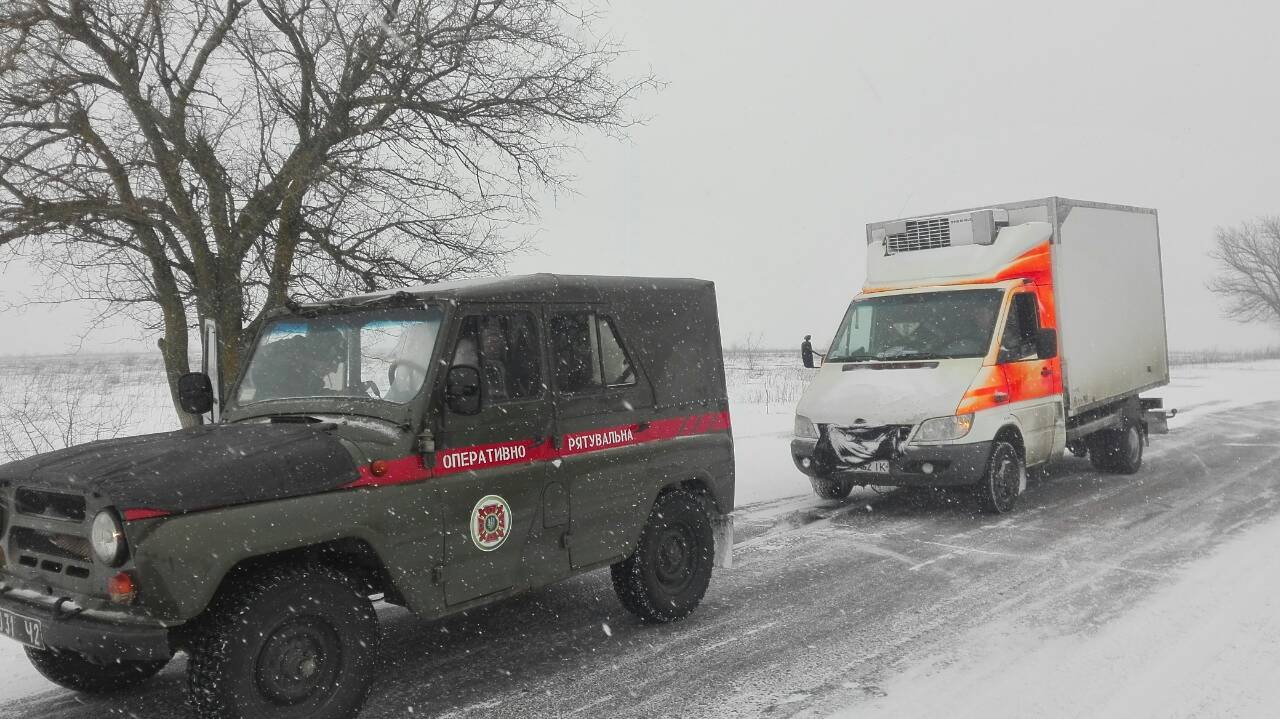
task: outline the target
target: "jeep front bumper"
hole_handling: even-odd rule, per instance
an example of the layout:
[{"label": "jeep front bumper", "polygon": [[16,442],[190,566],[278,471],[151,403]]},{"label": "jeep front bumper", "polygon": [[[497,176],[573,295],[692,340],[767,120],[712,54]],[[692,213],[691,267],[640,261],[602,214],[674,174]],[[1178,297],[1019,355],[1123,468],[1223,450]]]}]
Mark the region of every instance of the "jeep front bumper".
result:
[{"label": "jeep front bumper", "polygon": [[889,473],[880,473],[837,468],[829,472],[823,472],[814,457],[818,439],[794,438],[791,445],[791,454],[796,467],[808,476],[849,481],[855,484],[885,486],[958,486],[978,484],[986,471],[992,442],[978,442],[963,444],[929,445],[908,445],[901,456],[889,461]]},{"label": "jeep front bumper", "polygon": [[19,616],[40,622],[41,643],[47,648],[81,654],[91,661],[106,663],[124,660],[130,661],[167,659],[173,655],[168,628],[158,623],[148,623],[123,615],[117,619],[107,612],[89,610],[81,611],[67,600],[38,594],[29,590],[16,589],[0,580],[0,608]]}]

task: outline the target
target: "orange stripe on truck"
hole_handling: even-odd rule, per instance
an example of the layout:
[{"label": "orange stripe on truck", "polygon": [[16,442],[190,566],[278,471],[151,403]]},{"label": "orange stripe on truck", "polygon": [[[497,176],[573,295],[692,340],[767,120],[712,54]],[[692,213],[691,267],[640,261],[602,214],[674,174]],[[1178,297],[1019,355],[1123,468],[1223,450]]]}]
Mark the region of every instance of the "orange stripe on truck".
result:
[{"label": "orange stripe on truck", "polygon": [[[1029,250],[1016,258],[992,275],[985,277],[966,277],[929,284],[929,286],[947,286],[988,284],[1021,278],[1030,280],[1039,285],[1052,286],[1051,242],[1046,242]],[[886,287],[864,287],[863,293],[868,294],[912,288],[898,285]]]}]

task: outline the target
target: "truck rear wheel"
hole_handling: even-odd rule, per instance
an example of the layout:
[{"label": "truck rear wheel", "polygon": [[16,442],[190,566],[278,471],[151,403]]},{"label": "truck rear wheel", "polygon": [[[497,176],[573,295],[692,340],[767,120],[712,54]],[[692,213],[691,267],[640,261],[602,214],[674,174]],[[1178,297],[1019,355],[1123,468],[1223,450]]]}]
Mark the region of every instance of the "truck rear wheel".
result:
[{"label": "truck rear wheel", "polygon": [[811,483],[814,491],[817,496],[823,499],[830,500],[843,500],[849,496],[853,487],[853,483],[833,479],[819,478],[811,478]]},{"label": "truck rear wheel", "polygon": [[661,495],[654,506],[634,552],[624,560],[611,566],[613,588],[625,608],[646,622],[668,622],[681,619],[693,612],[705,594],[712,573],[714,545],[711,523],[707,508],[698,498],[686,492],[676,491]]},{"label": "truck rear wheel", "polygon": [[1119,429],[1103,430],[1088,436],[1087,441],[1091,463],[1098,470],[1123,474],[1134,474],[1141,468],[1144,452],[1144,444],[1141,430],[1136,423],[1128,423]]},{"label": "truck rear wheel", "polygon": [[981,482],[976,488],[976,494],[981,510],[986,513],[995,514],[1003,514],[1012,510],[1021,491],[1025,485],[1026,469],[1022,458],[1013,445],[1003,441],[996,441],[993,446],[986,471]]},{"label": "truck rear wheel", "polygon": [[247,576],[216,599],[206,622],[190,648],[189,683],[192,704],[198,717],[252,717],[337,719],[353,716],[364,703],[373,675],[379,638],[376,614],[357,582],[332,569],[321,567],[278,567]]},{"label": "truck rear wheel", "polygon": [[90,694],[107,694],[123,691],[139,685],[150,679],[168,664],[168,660],[140,661],[120,661],[103,664],[94,663],[77,653],[27,647],[25,651],[30,662],[38,672],[53,683],[74,691]]}]

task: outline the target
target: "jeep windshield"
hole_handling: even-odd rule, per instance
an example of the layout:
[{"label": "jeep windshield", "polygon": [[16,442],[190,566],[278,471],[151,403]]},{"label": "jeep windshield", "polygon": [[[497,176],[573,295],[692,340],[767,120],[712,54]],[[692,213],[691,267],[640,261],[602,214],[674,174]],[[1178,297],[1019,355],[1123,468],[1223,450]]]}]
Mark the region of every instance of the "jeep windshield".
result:
[{"label": "jeep windshield", "polygon": [[827,362],[841,362],[973,358],[985,356],[990,348],[1004,290],[976,290],[937,291],[861,298],[853,301],[842,321],[826,358]]},{"label": "jeep windshield", "polygon": [[297,316],[274,319],[266,326],[244,372],[235,400],[239,406],[284,399],[363,398],[404,405],[418,394],[424,382],[444,314],[438,307],[379,309],[348,311],[316,316]]}]

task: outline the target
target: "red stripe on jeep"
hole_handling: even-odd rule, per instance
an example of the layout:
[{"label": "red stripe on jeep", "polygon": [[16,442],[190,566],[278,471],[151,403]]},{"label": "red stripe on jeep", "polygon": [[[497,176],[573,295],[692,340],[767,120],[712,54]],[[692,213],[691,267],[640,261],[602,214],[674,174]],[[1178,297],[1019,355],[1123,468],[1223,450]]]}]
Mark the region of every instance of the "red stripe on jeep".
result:
[{"label": "red stripe on jeep", "polygon": [[360,478],[343,488],[374,487],[410,483],[461,472],[543,461],[651,442],[728,431],[731,426],[730,414],[726,411],[659,420],[653,422],[600,428],[562,435],[559,449],[555,448],[550,439],[535,445],[531,439],[442,450],[436,453],[434,465],[426,468],[421,455],[381,461],[383,472],[375,477],[371,464],[359,467]]},{"label": "red stripe on jeep", "polygon": [[122,511],[122,516],[125,521],[139,521],[154,518],[168,516],[171,512],[163,510],[144,508],[136,508],[134,509],[126,509]]}]

